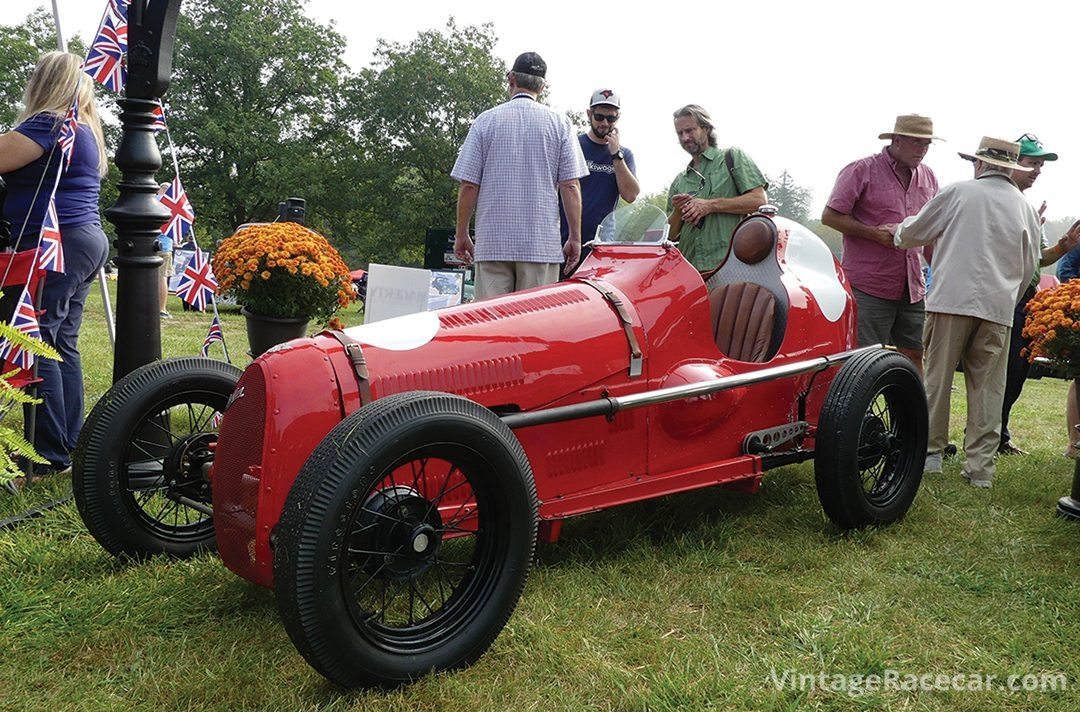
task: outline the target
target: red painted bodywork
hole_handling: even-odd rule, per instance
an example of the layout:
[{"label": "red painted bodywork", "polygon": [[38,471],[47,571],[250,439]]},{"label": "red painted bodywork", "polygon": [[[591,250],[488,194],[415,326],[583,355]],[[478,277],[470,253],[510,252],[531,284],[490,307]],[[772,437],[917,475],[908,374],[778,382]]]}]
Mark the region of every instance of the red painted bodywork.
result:
[{"label": "red painted bodywork", "polygon": [[[855,347],[854,305],[839,265],[833,263],[848,302],[839,320],[826,320],[811,293],[786,265],[787,230],[781,228],[773,259],[779,262],[790,303],[785,334],[778,354],[765,365],[727,359],[715,345],[707,291],[703,278],[674,248],[657,245],[598,245],[571,281],[436,312],[439,324],[434,339],[404,352],[364,345],[373,398],[415,389],[456,393],[500,412],[524,412],[696,382],[841,352]],[[618,412],[613,418],[595,417],[514,430],[530,460],[540,502],[541,531],[553,539],[563,518],[638,500],[723,483],[754,492],[762,474],[762,458],[742,452],[746,433],[805,419],[814,425],[835,369],[818,374],[789,377],[697,398]],[[259,357],[244,373],[222,421],[212,475],[216,533],[220,555],[230,570],[263,586],[273,586],[270,539],[293,481],[310,453],[333,427],[361,405],[359,385],[339,342],[327,334],[290,342]],[[616,312],[603,296],[578,278],[600,279],[616,289],[632,314],[633,328],[644,355],[642,375],[630,377],[630,349]],[[806,413],[800,418],[799,395],[807,392]],[[813,426],[803,446],[813,448]]]}]

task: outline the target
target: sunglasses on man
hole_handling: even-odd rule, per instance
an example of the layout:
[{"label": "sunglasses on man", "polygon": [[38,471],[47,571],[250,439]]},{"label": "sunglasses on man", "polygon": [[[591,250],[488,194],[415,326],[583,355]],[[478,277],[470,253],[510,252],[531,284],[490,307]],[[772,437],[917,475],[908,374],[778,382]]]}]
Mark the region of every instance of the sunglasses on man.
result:
[{"label": "sunglasses on man", "polygon": [[592,117],[598,122],[603,122],[614,123],[619,120],[620,116],[616,114],[605,114],[593,112]]}]

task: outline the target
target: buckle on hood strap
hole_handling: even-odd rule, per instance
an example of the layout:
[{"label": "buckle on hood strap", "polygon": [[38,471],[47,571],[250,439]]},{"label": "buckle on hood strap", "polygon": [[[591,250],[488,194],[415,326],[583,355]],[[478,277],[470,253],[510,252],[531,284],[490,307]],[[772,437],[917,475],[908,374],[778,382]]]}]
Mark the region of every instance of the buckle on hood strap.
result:
[{"label": "buckle on hood strap", "polygon": [[334,337],[341,344],[357,378],[358,382],[361,405],[365,405],[373,400],[368,371],[365,358],[360,344],[342,331],[338,330],[331,330],[327,332]]},{"label": "buckle on hood strap", "polygon": [[643,354],[633,329],[633,323],[629,311],[619,295],[612,286],[601,280],[588,278],[579,278],[582,283],[587,285],[599,292],[612,307],[618,316],[627,339],[630,350],[630,356],[629,373],[630,377],[640,377],[643,369]]}]

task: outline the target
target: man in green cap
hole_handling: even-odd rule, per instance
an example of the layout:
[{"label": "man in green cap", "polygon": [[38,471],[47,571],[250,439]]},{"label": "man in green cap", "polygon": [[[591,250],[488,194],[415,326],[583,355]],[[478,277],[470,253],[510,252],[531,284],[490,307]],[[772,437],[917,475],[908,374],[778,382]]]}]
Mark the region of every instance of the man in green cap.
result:
[{"label": "man in green cap", "polygon": [[[1037,270],[1026,291],[1016,306],[1011,334],[1004,395],[1000,440],[998,453],[1008,455],[1023,455],[1028,453],[1012,443],[1008,425],[1011,408],[1020,395],[1030,370],[1030,362],[1021,352],[1030,345],[1030,340],[1023,337],[1022,333],[1026,317],[1025,306],[1035,293],[1041,274]],[[1058,160],[1057,154],[1046,150],[1035,134],[1025,133],[1017,141],[1020,147],[1018,164],[1030,171],[1013,171],[1012,179],[1022,192],[1026,192],[1037,180],[1045,163]],[[1077,245],[1080,238],[1080,231],[1075,224],[1055,245],[1049,247],[1044,233],[1041,238],[1040,268],[1052,264]],[[1041,219],[1046,207],[1044,201],[1038,211]]]},{"label": "man in green cap", "polygon": [[726,256],[733,230],[742,218],[766,203],[767,180],[750,157],[738,148],[719,149],[715,128],[710,115],[701,106],[690,104],[674,112],[674,125],[680,144],[692,158],[686,169],[677,176],[670,187],[667,205],[671,240],[678,241],[680,251],[698,270],[705,272],[716,268]]}]

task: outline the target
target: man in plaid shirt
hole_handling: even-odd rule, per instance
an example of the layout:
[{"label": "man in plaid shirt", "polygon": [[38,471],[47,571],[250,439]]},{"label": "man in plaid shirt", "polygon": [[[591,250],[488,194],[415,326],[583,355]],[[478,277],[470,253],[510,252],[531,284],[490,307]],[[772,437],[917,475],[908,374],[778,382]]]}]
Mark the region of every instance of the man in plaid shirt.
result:
[{"label": "man in plaid shirt", "polygon": [[[457,225],[454,251],[457,259],[476,265],[476,299],[481,299],[557,282],[560,263],[568,273],[579,260],[581,245],[581,197],[579,179],[589,172],[578,141],[568,119],[535,100],[543,88],[547,64],[534,51],[519,55],[507,77],[510,100],[478,115],[469,131],[450,176],[460,183],[457,207]],[[570,230],[565,246],[561,244],[559,201],[561,195]],[[475,243],[469,236],[469,222],[476,212]]]}]

